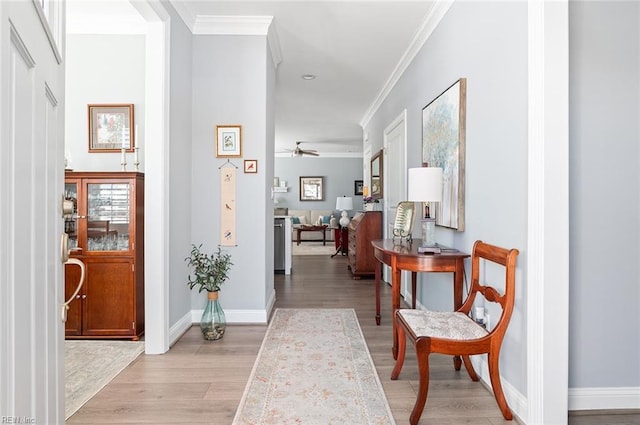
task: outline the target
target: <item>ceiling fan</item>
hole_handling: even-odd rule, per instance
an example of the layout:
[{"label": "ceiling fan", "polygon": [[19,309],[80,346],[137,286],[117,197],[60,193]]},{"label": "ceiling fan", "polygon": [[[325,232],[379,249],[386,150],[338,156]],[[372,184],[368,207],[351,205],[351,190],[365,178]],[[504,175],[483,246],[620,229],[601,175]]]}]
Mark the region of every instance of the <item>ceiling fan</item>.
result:
[{"label": "ceiling fan", "polygon": [[300,146],[301,143],[305,143],[302,141],[297,141],[296,144],[296,148],[293,150],[287,150],[292,152],[292,156],[300,157],[304,155],[316,156],[320,156],[319,155],[316,150],[306,149],[302,149]]}]

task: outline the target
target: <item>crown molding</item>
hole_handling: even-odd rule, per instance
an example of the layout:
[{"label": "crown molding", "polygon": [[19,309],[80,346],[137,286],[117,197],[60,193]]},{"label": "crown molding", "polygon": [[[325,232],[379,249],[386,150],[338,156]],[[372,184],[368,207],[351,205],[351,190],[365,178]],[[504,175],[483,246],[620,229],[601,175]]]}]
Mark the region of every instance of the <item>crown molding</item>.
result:
[{"label": "crown molding", "polygon": [[396,66],[394,70],[381,89],[363,117],[360,122],[362,128],[366,127],[373,116],[380,107],[395,85],[399,80],[432,33],[438,25],[455,0],[444,0],[434,2],[426,17],[409,46]]}]

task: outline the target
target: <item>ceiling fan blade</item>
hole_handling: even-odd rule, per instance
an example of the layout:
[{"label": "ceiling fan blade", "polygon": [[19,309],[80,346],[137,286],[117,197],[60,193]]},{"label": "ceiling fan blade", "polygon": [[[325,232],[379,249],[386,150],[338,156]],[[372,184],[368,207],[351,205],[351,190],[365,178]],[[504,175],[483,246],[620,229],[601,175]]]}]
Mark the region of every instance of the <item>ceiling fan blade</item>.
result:
[{"label": "ceiling fan blade", "polygon": [[320,155],[315,151],[313,150],[301,150],[301,152],[303,155],[318,156]]}]

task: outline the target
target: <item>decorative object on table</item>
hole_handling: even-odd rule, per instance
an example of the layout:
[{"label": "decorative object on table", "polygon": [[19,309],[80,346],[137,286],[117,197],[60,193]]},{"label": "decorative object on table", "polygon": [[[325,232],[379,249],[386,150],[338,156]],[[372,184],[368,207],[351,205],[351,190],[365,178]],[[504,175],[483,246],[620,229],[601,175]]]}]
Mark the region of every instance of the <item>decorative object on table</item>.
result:
[{"label": "decorative object on table", "polygon": [[422,161],[424,166],[433,167],[439,167],[443,169],[443,199],[436,207],[436,225],[452,228],[460,231],[464,230],[464,198],[465,162],[466,97],[466,78],[461,78],[448,88],[425,107],[422,114],[423,130]]},{"label": "decorative object on table", "polygon": [[126,164],[127,166],[126,157],[126,148],[122,148],[121,151],[121,171],[126,171]]},{"label": "decorative object on table", "polygon": [[237,157],[242,157],[242,136],[241,125],[216,125],[216,157],[222,158]]},{"label": "decorative object on table", "polygon": [[363,202],[365,211],[375,211],[379,210],[379,200],[374,198],[370,196],[366,196],[363,198]]},{"label": "decorative object on table", "polygon": [[371,191],[370,196],[374,199],[379,199],[383,198],[383,150],[381,149],[372,157],[371,162]]},{"label": "decorative object on table", "polygon": [[439,252],[435,238],[435,229],[436,219],[432,217],[432,203],[441,202],[442,198],[443,184],[443,169],[436,167],[422,167],[418,168],[410,168],[408,171],[408,200],[411,202],[425,202],[425,206],[423,219],[421,220],[422,230],[422,246],[418,248],[418,251],[423,253],[432,252]]},{"label": "decorative object on table", "polygon": [[220,245],[225,246],[236,246],[236,192],[237,166],[228,160],[223,165],[219,167],[220,173],[220,209],[221,207]]},{"label": "decorative object on table", "polygon": [[244,160],[244,173],[257,173],[258,165],[258,161],[256,160]]},{"label": "decorative object on table", "polygon": [[320,176],[300,176],[300,201],[320,201],[324,200],[323,195],[323,182],[324,178]]},{"label": "decorative object on table", "polygon": [[187,283],[191,289],[197,286],[199,293],[206,289],[208,293],[207,302],[201,318],[200,327],[205,340],[216,340],[223,337],[226,327],[226,321],[224,313],[218,299],[218,294],[222,285],[228,278],[231,265],[233,265],[230,254],[223,252],[219,246],[217,252],[210,255],[206,254],[201,251],[202,244],[197,246],[193,244],[190,256],[185,258],[188,266],[193,268],[194,275],[189,274]]},{"label": "decorative object on table", "polygon": [[117,152],[124,148],[129,152],[132,152],[135,145],[135,139],[131,133],[131,129],[134,121],[134,111],[133,104],[88,104],[88,126],[89,130],[88,149],[90,153]]},{"label": "decorative object on table", "polygon": [[[140,160],[139,159],[139,147],[134,147],[134,162],[135,170],[138,171],[139,171]],[[137,132],[137,125],[136,127],[136,134]]]},{"label": "decorative object on table", "polygon": [[398,237],[401,243],[403,241],[411,242],[414,219],[414,210],[415,206],[414,202],[400,202],[397,206],[394,224],[392,232],[394,242]]},{"label": "decorative object on table", "polygon": [[364,180],[355,180],[354,183],[354,195],[363,195],[364,186],[363,181]]},{"label": "decorative object on table", "polygon": [[336,203],[336,210],[341,210],[341,217],[339,223],[342,227],[346,227],[349,223],[349,219],[347,211],[353,210],[353,198],[344,196],[342,197],[338,197]]}]

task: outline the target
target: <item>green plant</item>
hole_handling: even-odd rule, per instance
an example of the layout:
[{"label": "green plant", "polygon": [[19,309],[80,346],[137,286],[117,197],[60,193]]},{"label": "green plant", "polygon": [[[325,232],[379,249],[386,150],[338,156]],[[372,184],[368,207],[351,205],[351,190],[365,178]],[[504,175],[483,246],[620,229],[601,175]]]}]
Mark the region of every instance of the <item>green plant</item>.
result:
[{"label": "green plant", "polygon": [[230,254],[223,252],[219,246],[217,252],[210,255],[201,252],[202,243],[198,246],[192,245],[190,256],[185,258],[188,266],[193,267],[194,275],[193,277],[189,274],[187,283],[192,290],[195,286],[199,286],[199,292],[206,290],[209,292],[215,292],[220,290],[220,286],[229,278],[228,274],[232,263]]}]

